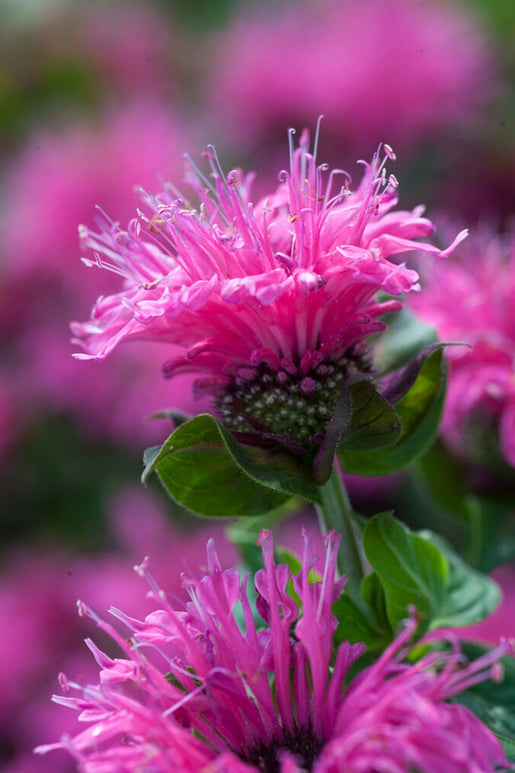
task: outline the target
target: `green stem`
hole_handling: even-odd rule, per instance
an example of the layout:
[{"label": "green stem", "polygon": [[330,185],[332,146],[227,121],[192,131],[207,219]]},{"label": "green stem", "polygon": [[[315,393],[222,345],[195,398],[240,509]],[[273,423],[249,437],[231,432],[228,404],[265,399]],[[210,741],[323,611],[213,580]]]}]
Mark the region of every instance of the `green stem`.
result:
[{"label": "green stem", "polygon": [[360,594],[360,583],[365,573],[359,541],[358,529],[354,521],[352,507],[340,471],[334,466],[329,479],[325,485],[319,487],[322,503],[316,507],[322,531],[326,532],[333,529],[342,536],[338,557],[338,568],[341,574],[348,578],[346,592],[359,607],[364,606]]}]

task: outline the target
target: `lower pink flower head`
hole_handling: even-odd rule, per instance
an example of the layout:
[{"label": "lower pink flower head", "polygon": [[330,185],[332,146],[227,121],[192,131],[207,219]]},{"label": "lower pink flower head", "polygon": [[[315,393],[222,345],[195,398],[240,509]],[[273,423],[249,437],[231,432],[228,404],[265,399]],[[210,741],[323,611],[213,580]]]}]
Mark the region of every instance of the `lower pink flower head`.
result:
[{"label": "lower pink flower head", "polygon": [[185,354],[164,364],[167,378],[182,372],[196,373],[195,393],[213,395],[215,410],[233,432],[271,434],[287,438],[293,448],[319,442],[345,379],[357,372],[371,373],[372,367],[365,339],[385,326],[378,318],[401,307],[398,300],[378,301],[379,291],[395,296],[418,288],[418,274],[391,259],[414,248],[437,256],[449,253],[414,239],[432,234],[433,226],[418,207],[411,212],[394,210],[397,200],[395,178],[385,172],[385,161],[394,154],[386,145],[384,160],[376,153],[356,190],[351,190],[349,175],[316,162],[316,151],[309,153],[309,136],[305,131],[296,150],[290,145],[290,172],[281,172],[279,189],[253,207],[249,200],[250,179],[236,170],[224,176],[213,148],[206,153],[212,170],[208,178],[189,161],[187,178],[201,202],[196,209],[169,185],[157,197],[141,191],[142,209],[126,230],[106,221],[100,234],[82,228],[82,242],[94,255],[93,261],[124,276],[125,282],[122,292],[98,299],[89,322],[72,324],[76,339],[87,352],[77,356],[103,358],[122,341],[140,338],[182,345]]},{"label": "lower pink flower head", "polygon": [[61,748],[69,750],[85,773],[119,773],[138,770],[142,773],[196,772],[251,773],[347,772],[422,773],[490,773],[508,762],[496,737],[466,708],[446,700],[490,675],[499,657],[509,651],[506,645],[466,666],[456,641],[450,653],[431,652],[412,664],[404,662],[416,624],[414,617],[379,659],[344,686],[350,667],[364,651],[364,645],[345,642],[336,647],[333,637],[338,623],[331,609],[345,582],[336,578],[336,554],[339,538],[329,533],[319,571],[309,535],[305,539],[302,569],[294,576],[286,565],[275,565],[270,532],[261,532],[264,567],[255,576],[255,605],[251,603],[247,590],[248,579],[232,569],[222,571],[212,543],[208,544],[208,569],[200,579],[183,578],[191,601],[180,607],[154,583],[144,564],[138,570],[150,581],[152,598],[162,607],[141,622],[111,610],[131,631],[128,640],[80,603],[80,611],[96,619],[101,628],[112,635],[125,653],[125,658],[111,658],[87,641],[101,669],[99,684],[82,688],[61,676],[64,692],[79,691],[79,697],[56,697],[57,701],[78,710],[86,727],[76,735],[36,750],[42,753]]},{"label": "lower pink flower head", "polygon": [[515,468],[515,318],[513,312],[513,300],[515,296],[515,236],[503,240],[484,230],[468,241],[453,261],[433,266],[424,292],[412,304],[414,311],[423,321],[435,326],[441,340],[461,342],[468,345],[448,347],[447,352],[450,364],[449,382],[442,427],[443,436],[454,451],[468,460],[489,466],[505,462]]}]

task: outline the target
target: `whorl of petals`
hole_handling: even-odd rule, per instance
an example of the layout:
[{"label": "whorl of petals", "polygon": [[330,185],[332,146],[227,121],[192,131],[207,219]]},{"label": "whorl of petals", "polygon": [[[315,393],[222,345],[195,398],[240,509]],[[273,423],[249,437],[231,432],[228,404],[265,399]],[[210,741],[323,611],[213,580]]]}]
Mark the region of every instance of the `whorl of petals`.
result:
[{"label": "whorl of petals", "polygon": [[[93,256],[84,260],[122,275],[125,288],[119,293],[98,299],[89,322],[72,324],[75,339],[86,351],[77,357],[104,358],[122,341],[138,338],[181,344],[189,354],[175,362],[167,371],[198,370],[227,378],[232,369],[248,364],[253,353],[262,347],[298,362],[306,352],[321,349],[336,359],[352,339],[347,332],[359,317],[365,324],[361,338],[383,326],[376,320],[381,314],[400,308],[400,303],[377,301],[377,292],[399,295],[419,288],[417,273],[390,258],[415,249],[434,255],[447,255],[464,236],[463,231],[446,251],[419,240],[432,234],[433,226],[419,206],[411,212],[393,209],[397,204],[396,181],[385,173],[385,161],[394,157],[388,146],[382,159],[378,150],[370,164],[364,164],[363,180],[354,192],[347,173],[316,162],[316,151],[309,153],[309,135],[303,131],[298,148],[294,150],[290,132],[290,171],[281,172],[278,190],[255,205],[250,204],[250,176],[244,177],[239,170],[223,174],[213,147],[206,154],[212,171],[208,178],[189,159],[186,178],[201,202],[197,209],[183,199],[170,184],[157,196],[140,190],[141,210],[125,232],[118,224],[104,221],[98,234],[81,227],[81,245]],[[191,349],[201,341],[209,341],[214,357],[197,363]]]}]

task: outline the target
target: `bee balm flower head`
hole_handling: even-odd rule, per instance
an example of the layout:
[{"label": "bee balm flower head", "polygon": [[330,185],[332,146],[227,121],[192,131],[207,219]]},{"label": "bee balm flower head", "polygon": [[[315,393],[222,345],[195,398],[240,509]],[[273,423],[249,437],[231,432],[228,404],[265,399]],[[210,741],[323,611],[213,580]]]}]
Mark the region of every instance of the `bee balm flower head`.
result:
[{"label": "bee balm flower head", "polygon": [[309,137],[305,131],[296,150],[290,141],[290,172],[281,172],[278,190],[254,206],[250,203],[250,179],[236,170],[224,176],[212,147],[207,154],[212,173],[207,178],[190,161],[188,179],[199,199],[196,209],[169,185],[157,197],[141,191],[142,209],[124,232],[117,224],[105,223],[100,234],[82,229],[83,245],[94,252],[96,262],[121,274],[125,280],[124,291],[98,300],[89,323],[72,325],[76,338],[86,349],[85,357],[105,357],[117,344],[128,339],[143,338],[182,345],[185,354],[164,364],[166,377],[188,371],[198,374],[196,393],[211,393],[216,411],[231,430],[244,436],[278,439],[299,453],[320,443],[345,380],[355,374],[373,372],[366,338],[385,327],[378,317],[401,308],[399,300],[378,301],[379,291],[395,296],[418,288],[418,274],[390,258],[416,248],[432,254],[448,254],[427,243],[414,241],[433,232],[433,226],[418,207],[411,212],[395,210],[397,181],[385,172],[385,161],[395,157],[388,145],[365,166],[363,178],[354,191],[348,174],[316,163],[316,151],[309,153]]},{"label": "bee balm flower head", "polygon": [[393,773],[491,773],[507,761],[498,740],[467,708],[446,700],[489,675],[493,663],[508,650],[505,646],[465,667],[457,644],[450,653],[432,652],[411,665],[404,662],[416,624],[413,614],[402,632],[377,661],[343,687],[349,669],[365,649],[363,645],[343,642],[337,648],[333,639],[337,623],[331,607],[341,593],[344,581],[335,577],[337,536],[329,532],[317,580],[310,573],[318,567],[309,535],[305,539],[302,569],[293,576],[286,565],[275,565],[270,533],[261,533],[264,566],[255,576],[256,605],[251,605],[247,591],[248,577],[241,579],[235,569],[222,571],[212,543],[208,548],[208,570],[201,579],[184,578],[190,601],[182,608],[172,604],[171,598],[156,586],[144,565],[139,569],[151,583],[153,597],[161,607],[141,622],[112,610],[132,631],[128,641],[81,604],[80,610],[91,615],[120,645],[126,657],[112,659],[88,642],[101,670],[99,685],[82,688],[61,678],[64,691],[79,690],[79,697],[61,697],[56,700],[80,711],[80,719],[89,724],[80,733],[37,751],[65,748],[75,757],[84,773],[139,771],[143,773],[201,772],[236,773],[318,773],[387,771]]}]

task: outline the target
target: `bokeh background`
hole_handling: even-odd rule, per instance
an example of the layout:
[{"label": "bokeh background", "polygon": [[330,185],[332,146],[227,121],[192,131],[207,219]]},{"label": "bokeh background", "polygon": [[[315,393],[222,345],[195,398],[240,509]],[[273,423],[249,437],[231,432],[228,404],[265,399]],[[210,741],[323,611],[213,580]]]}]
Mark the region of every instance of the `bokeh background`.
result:
[{"label": "bokeh background", "polygon": [[[65,730],[69,712],[49,703],[60,670],[79,680],[93,676],[93,663],[81,640],[92,630],[76,616],[75,602],[80,596],[102,614],[112,603],[135,615],[145,614],[144,590],[130,566],[150,554],[153,573],[161,584],[180,594],[179,572],[202,562],[206,535],[217,535],[224,562],[236,561],[236,551],[224,538],[224,525],[200,520],[171,506],[157,486],[140,487],[142,449],[165,439],[170,427],[163,419],[147,420],[148,415],[169,407],[197,413],[186,378],[172,383],[161,380],[160,363],[170,356],[156,345],[128,344],[102,363],[73,360],[68,321],[86,319],[96,296],[117,287],[117,276],[81,264],[77,224],[93,225],[100,209],[124,224],[134,213],[134,185],[157,189],[165,177],[181,188],[183,152],[200,159],[203,147],[213,142],[227,171],[235,165],[257,171],[256,196],[275,186],[277,172],[288,164],[286,128],[313,128],[323,113],[319,158],[359,176],[357,158],[369,159],[381,141],[396,150],[401,202],[407,209],[424,202],[443,233],[464,226],[503,235],[513,234],[515,206],[515,3],[511,0],[216,0],[112,0],[0,0],[0,605],[2,681],[0,692],[0,768],[8,773],[74,770],[65,754],[42,760],[31,753],[34,745],[55,739]],[[358,508],[366,514],[392,505],[412,523],[432,517],[459,544],[465,521],[455,504],[453,482],[439,486],[439,497],[428,496],[426,483],[439,477],[438,458],[410,474],[365,485],[348,481]],[[505,606],[484,636],[515,632],[506,628],[514,587],[513,478],[503,476],[503,506],[495,509],[488,526],[490,554],[480,544],[468,545],[469,555],[482,570],[495,570],[505,590]],[[294,544],[299,520],[283,527],[285,541]]]}]

